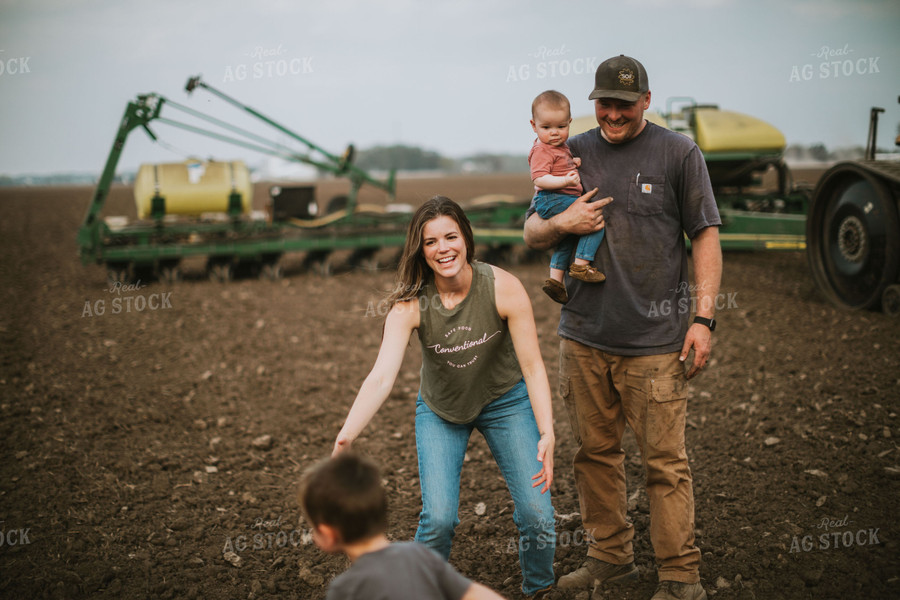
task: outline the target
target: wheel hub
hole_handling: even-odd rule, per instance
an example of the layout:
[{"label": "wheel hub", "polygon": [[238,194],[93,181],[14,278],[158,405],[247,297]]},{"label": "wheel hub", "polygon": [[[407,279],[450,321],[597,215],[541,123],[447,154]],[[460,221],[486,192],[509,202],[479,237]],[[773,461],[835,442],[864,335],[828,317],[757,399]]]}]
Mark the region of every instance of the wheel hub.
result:
[{"label": "wheel hub", "polygon": [[859,262],[866,252],[868,241],[864,225],[858,217],[854,216],[848,216],[841,222],[837,237],[838,245],[841,255],[849,262]]}]

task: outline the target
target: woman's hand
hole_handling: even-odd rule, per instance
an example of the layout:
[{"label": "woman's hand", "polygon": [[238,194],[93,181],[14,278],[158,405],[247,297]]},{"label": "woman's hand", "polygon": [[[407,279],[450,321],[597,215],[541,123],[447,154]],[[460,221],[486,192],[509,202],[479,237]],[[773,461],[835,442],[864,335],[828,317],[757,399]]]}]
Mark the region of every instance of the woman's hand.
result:
[{"label": "woman's hand", "polygon": [[543,488],[539,491],[543,494],[549,490],[553,481],[553,463],[555,440],[553,433],[545,433],[541,437],[537,445],[538,451],[536,459],[542,463],[542,467],[540,471],[531,478],[534,482],[532,487],[536,487],[543,484]]}]

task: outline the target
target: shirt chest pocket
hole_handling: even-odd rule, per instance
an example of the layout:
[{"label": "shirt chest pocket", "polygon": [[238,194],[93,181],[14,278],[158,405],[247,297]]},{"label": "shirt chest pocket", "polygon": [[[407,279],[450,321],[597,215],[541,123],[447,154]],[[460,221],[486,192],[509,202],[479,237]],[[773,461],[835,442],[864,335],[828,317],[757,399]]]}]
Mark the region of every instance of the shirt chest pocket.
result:
[{"label": "shirt chest pocket", "polygon": [[627,209],[629,213],[640,216],[652,216],[661,214],[663,210],[666,182],[665,176],[641,175],[639,174],[629,186],[628,190]]}]

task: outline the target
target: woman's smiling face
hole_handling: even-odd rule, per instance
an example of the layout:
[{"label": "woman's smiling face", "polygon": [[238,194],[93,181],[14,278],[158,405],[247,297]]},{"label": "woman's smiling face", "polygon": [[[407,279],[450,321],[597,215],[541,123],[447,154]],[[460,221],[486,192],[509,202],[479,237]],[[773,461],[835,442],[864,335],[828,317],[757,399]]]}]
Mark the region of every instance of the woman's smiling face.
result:
[{"label": "woman's smiling face", "polygon": [[466,245],[457,222],[449,216],[440,216],[427,222],[423,230],[422,251],[427,264],[438,277],[451,278],[458,274],[461,268],[467,264]]}]

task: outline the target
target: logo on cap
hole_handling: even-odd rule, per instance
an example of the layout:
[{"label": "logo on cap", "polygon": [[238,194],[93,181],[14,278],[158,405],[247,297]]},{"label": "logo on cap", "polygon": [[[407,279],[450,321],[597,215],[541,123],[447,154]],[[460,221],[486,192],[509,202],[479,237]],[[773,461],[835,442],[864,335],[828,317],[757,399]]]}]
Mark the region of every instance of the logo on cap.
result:
[{"label": "logo on cap", "polygon": [[624,68],[618,72],[618,79],[621,85],[630,87],[634,85],[635,79],[634,72],[629,68]]}]

